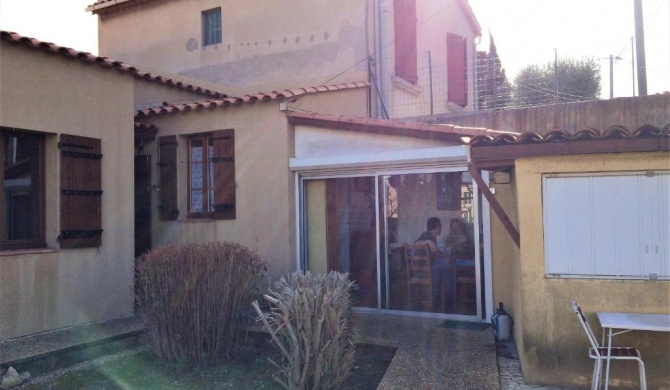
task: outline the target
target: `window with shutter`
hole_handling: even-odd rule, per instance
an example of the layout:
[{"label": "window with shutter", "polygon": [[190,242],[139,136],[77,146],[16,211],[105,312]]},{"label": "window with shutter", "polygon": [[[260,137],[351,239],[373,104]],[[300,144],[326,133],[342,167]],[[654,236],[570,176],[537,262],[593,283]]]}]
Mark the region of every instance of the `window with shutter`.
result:
[{"label": "window with shutter", "polygon": [[395,0],[394,5],[394,38],[395,60],[395,75],[415,84],[418,82],[417,61],[417,30],[416,7],[416,0]]},{"label": "window with shutter", "polygon": [[0,159],[3,168],[0,174],[0,185],[2,192],[0,199],[0,249],[9,250],[45,247],[45,179],[44,174],[45,144],[43,135],[2,128],[0,133],[2,144],[0,148]]},{"label": "window with shutter", "polygon": [[179,214],[177,192],[177,136],[166,136],[164,137],[159,137],[159,184],[160,188],[159,195],[159,218],[162,220],[176,220]]},{"label": "window with shutter", "polygon": [[236,219],[235,188],[234,145],[234,129],[227,129],[195,135],[189,138],[189,211],[188,216],[194,218]]},{"label": "window with shutter", "polygon": [[447,56],[448,90],[448,100],[461,106],[466,106],[468,102],[468,96],[467,91],[468,87],[467,80],[467,53],[466,38],[460,36],[455,34],[447,33]]},{"label": "window with shutter", "polygon": [[61,227],[60,238],[61,248],[73,248],[96,247],[101,245],[102,226],[101,213],[101,202],[103,192],[101,188],[101,163],[102,159],[100,139],[62,134],[60,138],[59,147],[61,151],[61,176],[60,194],[61,202]]}]

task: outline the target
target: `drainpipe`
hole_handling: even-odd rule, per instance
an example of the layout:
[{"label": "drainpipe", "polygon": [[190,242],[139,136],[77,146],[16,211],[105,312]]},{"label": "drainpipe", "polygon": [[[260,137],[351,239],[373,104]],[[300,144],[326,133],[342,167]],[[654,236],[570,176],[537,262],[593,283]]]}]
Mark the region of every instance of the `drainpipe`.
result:
[{"label": "drainpipe", "polygon": [[375,16],[376,24],[375,29],[376,33],[375,46],[375,52],[377,56],[377,81],[379,89],[377,117],[383,119],[389,117],[387,110],[389,102],[389,77],[386,73],[388,70],[388,55],[386,51],[388,46],[388,37],[387,31],[388,27],[389,7],[388,0],[375,0]]}]

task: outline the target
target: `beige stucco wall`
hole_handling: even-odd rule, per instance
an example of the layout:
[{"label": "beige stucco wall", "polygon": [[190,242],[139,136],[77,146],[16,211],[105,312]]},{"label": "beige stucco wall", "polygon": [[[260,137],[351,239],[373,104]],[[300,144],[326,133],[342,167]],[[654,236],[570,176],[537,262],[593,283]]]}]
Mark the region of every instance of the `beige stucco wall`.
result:
[{"label": "beige stucco wall", "polygon": [[[46,237],[48,249],[37,251],[0,252],[0,340],[39,332],[127,315],[133,312],[133,210],[134,206],[132,165],[133,157],[133,77],[128,74],[9,43],[3,41],[0,45],[0,126],[32,130],[46,133]],[[101,248],[59,250],[57,239],[60,229],[59,153],[56,136],[61,133],[100,138],[102,145],[102,221],[104,230]]]},{"label": "beige stucco wall", "polygon": [[[323,84],[332,77],[346,70],[346,72],[330,82],[366,80],[367,63],[357,63],[366,57],[366,6],[371,1],[349,0],[316,3],[312,0],[291,1],[290,5],[269,3],[264,0],[248,0],[244,2],[209,0],[161,1],[143,3],[139,6],[101,17],[99,24],[99,53],[138,66],[234,86],[253,86],[250,92],[281,88]],[[222,43],[203,47],[201,36],[201,12],[221,6],[222,20]]]},{"label": "beige stucco wall", "polygon": [[[296,269],[296,243],[295,174],[290,171],[288,162],[294,153],[294,131],[284,112],[280,111],[279,101],[271,101],[171,115],[154,116],[142,119],[145,123],[155,124],[159,129],[159,136],[178,135],[178,169],[179,217],[177,221],[159,221],[157,213],[153,215],[152,246],[176,243],[214,241],[229,241],[241,243],[255,250],[269,262],[267,276],[274,277]],[[187,153],[186,134],[233,128],[235,132],[236,220],[195,220],[187,218]],[[302,96],[300,102],[311,109],[318,110],[318,106],[354,115],[363,115],[367,110],[365,89],[357,89]],[[158,161],[156,142],[145,145],[145,151],[152,153],[152,161]],[[152,172],[153,182],[158,185],[158,169],[155,165]],[[154,193],[152,200],[154,205],[158,205],[158,193]]]},{"label": "beige stucco wall", "polygon": [[[670,313],[670,282],[658,280],[625,280],[546,278],[544,271],[544,257],[542,211],[542,174],[547,173],[613,172],[629,171],[670,170],[670,153],[653,153],[638,153],[525,158],[516,160],[516,184],[521,242],[520,265],[515,282],[519,284],[520,296],[514,311],[516,334],[524,376],[529,383],[587,387],[591,380],[592,364],[587,354],[588,344],[586,336],[570,306],[573,299],[580,303],[597,335],[601,332],[595,313],[599,311],[620,311]],[[648,387],[655,389],[670,389],[670,334],[659,332],[633,332],[615,337],[617,345],[631,345],[640,349],[646,366]],[[637,386],[637,364],[614,364],[614,377],[619,385],[627,388]]]}]

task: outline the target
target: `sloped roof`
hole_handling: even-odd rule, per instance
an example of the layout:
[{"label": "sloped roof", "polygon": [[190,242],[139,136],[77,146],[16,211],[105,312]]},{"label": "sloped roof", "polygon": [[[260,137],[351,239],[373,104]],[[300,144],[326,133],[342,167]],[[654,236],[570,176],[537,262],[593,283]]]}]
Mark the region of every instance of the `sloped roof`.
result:
[{"label": "sloped roof", "polygon": [[97,14],[111,9],[111,7],[117,8],[121,6],[133,6],[142,4],[151,1],[158,1],[156,0],[144,0],[140,1],[136,0],[99,0],[94,3],[90,5],[85,10],[94,14]]},{"label": "sloped roof", "polygon": [[[87,12],[91,12],[95,14],[109,10],[113,7],[125,6],[125,8],[136,5],[140,5],[149,1],[159,1],[157,0],[99,0],[85,8]],[[481,36],[481,27],[477,20],[475,15],[467,0],[456,0],[458,5],[464,14],[468,22],[477,36]]]},{"label": "sloped roof", "polygon": [[493,137],[486,135],[473,137],[470,143],[472,160],[476,161],[512,159],[520,157],[558,155],[636,152],[670,151],[670,123],[661,128],[650,125],[642,125],[632,132],[620,125],[611,126],[602,132],[595,129],[587,128],[572,134],[563,131],[555,130],[543,135],[536,133],[525,133],[517,135],[504,134]]},{"label": "sloped roof", "polygon": [[246,95],[239,97],[229,97],[218,99],[212,99],[198,102],[179,104],[165,104],[161,106],[146,109],[138,110],[135,118],[159,115],[181,113],[193,111],[199,111],[207,109],[231,107],[232,106],[239,106],[243,104],[251,104],[259,102],[277,101],[314,93],[363,88],[368,88],[367,82],[354,82],[329,85],[268,92],[262,92],[250,95]]},{"label": "sloped roof", "polygon": [[401,135],[419,138],[441,139],[450,141],[465,142],[461,138],[491,135],[501,135],[516,136],[520,133],[509,132],[477,127],[466,127],[442,124],[430,124],[419,122],[412,122],[390,119],[379,119],[364,117],[342,116],[321,114],[304,111],[294,111],[286,114],[291,125],[304,125],[330,128],[344,130],[378,133],[390,135]]},{"label": "sloped roof", "polygon": [[67,58],[77,60],[85,63],[94,64],[127,73],[132,74],[135,78],[168,86],[200,94],[205,96],[219,98],[224,98],[228,96],[220,92],[207,89],[194,85],[185,83],[161,76],[139,71],[137,68],[122,62],[65,47],[48,42],[44,42],[36,39],[23,36],[13,32],[5,31],[0,30],[0,38],[4,41],[53,54],[60,55]]},{"label": "sloped roof", "polygon": [[481,36],[481,27],[477,20],[475,15],[467,0],[457,0],[459,6],[465,15],[468,22],[477,36]]}]

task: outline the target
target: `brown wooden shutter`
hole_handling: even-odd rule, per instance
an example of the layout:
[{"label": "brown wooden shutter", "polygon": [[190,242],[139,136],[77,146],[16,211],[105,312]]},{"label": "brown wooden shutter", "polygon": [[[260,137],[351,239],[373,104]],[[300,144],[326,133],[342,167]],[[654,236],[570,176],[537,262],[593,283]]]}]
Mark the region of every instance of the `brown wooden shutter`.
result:
[{"label": "brown wooden shutter", "polygon": [[447,33],[447,62],[448,84],[448,100],[462,106],[466,106],[468,98],[467,91],[467,56],[466,39],[456,34]]},{"label": "brown wooden shutter", "polygon": [[162,220],[177,220],[179,213],[178,207],[177,186],[177,135],[169,136],[159,137],[159,184],[160,188],[159,195],[159,218]]},{"label": "brown wooden shutter", "polygon": [[61,172],[60,176],[61,184],[61,209],[60,213],[61,221],[60,243],[62,248],[72,248],[97,247],[101,245],[102,226],[101,215],[101,202],[102,198],[101,179],[101,139],[61,134],[59,145],[61,151]]},{"label": "brown wooden shutter", "polygon": [[417,63],[417,30],[416,7],[416,0],[395,0],[394,5],[394,36],[395,58],[395,75],[416,84],[418,80]]},{"label": "brown wooden shutter", "polygon": [[213,132],[212,139],[213,152],[210,158],[213,166],[214,176],[214,217],[217,219],[236,219],[235,186],[235,171],[234,148],[234,129],[228,129]]}]

